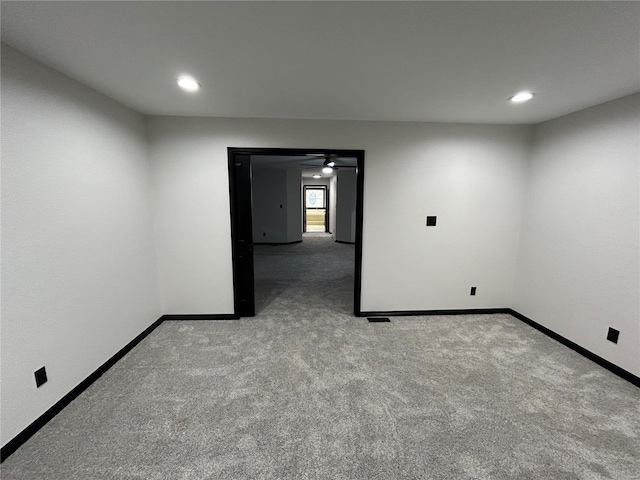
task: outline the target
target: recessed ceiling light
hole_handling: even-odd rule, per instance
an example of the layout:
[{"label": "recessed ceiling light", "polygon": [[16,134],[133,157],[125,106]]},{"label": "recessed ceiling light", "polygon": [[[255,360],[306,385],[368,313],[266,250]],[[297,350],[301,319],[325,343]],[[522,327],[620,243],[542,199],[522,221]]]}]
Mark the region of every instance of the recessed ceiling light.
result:
[{"label": "recessed ceiling light", "polygon": [[327,166],[322,169],[323,174],[324,173],[327,174],[331,174],[333,171],[334,170],[330,167]]},{"label": "recessed ceiling light", "polygon": [[321,175],[317,174],[313,175],[313,178],[321,178]]},{"label": "recessed ceiling light", "polygon": [[188,92],[194,92],[200,90],[200,85],[195,78],[189,75],[181,75],[177,81],[178,85],[184,90]]},{"label": "recessed ceiling light", "polygon": [[520,103],[528,101],[532,99],[534,95],[535,94],[529,91],[522,91],[517,93],[513,96],[509,98],[510,101],[514,103]]}]

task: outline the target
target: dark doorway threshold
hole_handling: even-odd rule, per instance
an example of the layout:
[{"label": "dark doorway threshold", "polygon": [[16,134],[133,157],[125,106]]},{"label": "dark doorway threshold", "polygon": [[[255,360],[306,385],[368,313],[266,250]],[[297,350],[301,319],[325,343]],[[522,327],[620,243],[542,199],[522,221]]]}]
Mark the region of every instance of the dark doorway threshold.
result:
[{"label": "dark doorway threshold", "polygon": [[234,301],[234,315],[241,317],[255,316],[255,302],[254,279],[251,175],[251,157],[260,155],[271,156],[297,156],[316,155],[348,157],[357,158],[356,178],[356,226],[354,288],[354,301],[353,312],[355,316],[361,316],[361,281],[362,259],[363,217],[364,159],[364,150],[306,149],[284,148],[244,148],[228,147],[228,156],[232,249]]}]

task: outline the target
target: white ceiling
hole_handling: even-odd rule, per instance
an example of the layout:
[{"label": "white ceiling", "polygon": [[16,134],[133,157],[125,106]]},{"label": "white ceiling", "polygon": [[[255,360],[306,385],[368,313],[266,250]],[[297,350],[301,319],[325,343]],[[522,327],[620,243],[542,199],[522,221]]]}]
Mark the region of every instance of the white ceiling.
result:
[{"label": "white ceiling", "polygon": [[[16,2],[2,1],[2,41],[142,113],[164,115],[504,123],[537,123],[640,90],[640,2],[625,2],[196,2],[126,1]],[[196,95],[183,93],[174,85],[178,73],[193,73],[203,86]],[[511,105],[506,98],[521,89],[532,89],[537,95],[529,104]]]}]

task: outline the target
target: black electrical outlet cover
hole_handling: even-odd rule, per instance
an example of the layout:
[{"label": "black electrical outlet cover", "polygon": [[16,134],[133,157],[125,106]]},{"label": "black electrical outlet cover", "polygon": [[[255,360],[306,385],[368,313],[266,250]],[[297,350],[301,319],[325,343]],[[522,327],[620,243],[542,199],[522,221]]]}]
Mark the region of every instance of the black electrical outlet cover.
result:
[{"label": "black electrical outlet cover", "polygon": [[436,226],[436,216],[427,216],[426,221],[426,226]]},{"label": "black electrical outlet cover", "polygon": [[618,343],[619,334],[620,334],[619,330],[614,329],[610,327],[608,331],[607,337],[607,341],[608,340],[616,344]]},{"label": "black electrical outlet cover", "polygon": [[367,318],[370,323],[391,322],[390,321],[390,319],[385,317],[369,317]]},{"label": "black electrical outlet cover", "polygon": [[475,296],[476,294],[476,287],[471,287],[470,294],[471,296]]},{"label": "black electrical outlet cover", "polygon": [[43,366],[35,372],[34,373],[37,387],[39,388],[42,385],[47,382],[47,377],[45,367]]}]

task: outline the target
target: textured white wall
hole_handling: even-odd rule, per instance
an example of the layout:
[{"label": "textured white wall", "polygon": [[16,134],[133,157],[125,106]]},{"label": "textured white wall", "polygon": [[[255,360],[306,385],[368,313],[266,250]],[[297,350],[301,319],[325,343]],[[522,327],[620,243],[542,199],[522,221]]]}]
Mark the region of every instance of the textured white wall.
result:
[{"label": "textured white wall", "polygon": [[337,178],[335,175],[330,178],[329,183],[329,229],[331,233],[334,240],[336,240],[336,219],[337,197]]},{"label": "textured white wall", "polygon": [[288,238],[287,194],[288,196],[287,171],[283,169],[253,168],[252,173],[253,221],[253,237],[255,243],[286,243]]},{"label": "textured white wall", "polygon": [[303,177],[303,185],[321,185],[326,186],[329,190],[331,179],[334,177],[325,177],[318,179],[311,178],[307,177]]},{"label": "textured white wall", "polygon": [[[640,95],[633,95],[541,124],[536,127],[530,168],[514,296],[514,309],[589,350],[635,374],[640,376],[640,231],[639,172],[640,150]],[[606,340],[608,326],[621,330],[620,339],[617,345]]]},{"label": "textured white wall", "polygon": [[[2,50],[2,122],[1,126],[2,186],[2,330],[1,349],[2,371],[2,444],[10,440],[160,316],[151,209],[150,176],[144,118],[136,113],[3,45]],[[36,389],[33,372],[46,365],[49,382]]]},{"label": "textured white wall", "polygon": [[323,185],[328,187],[329,189],[331,181],[332,177],[324,177],[317,179],[310,177],[303,177],[303,185]]},{"label": "textured white wall", "polygon": [[355,221],[357,193],[356,176],[355,168],[337,171],[336,193],[338,199],[336,207],[336,217],[335,240],[345,242],[355,242]]},{"label": "textured white wall", "polygon": [[295,169],[287,170],[287,242],[294,242],[301,241],[302,237],[302,179],[300,171]]},{"label": "textured white wall", "polygon": [[[227,147],[269,147],[361,149],[366,151],[365,169],[362,310],[410,310],[500,307],[510,306],[531,127],[505,126],[369,122],[150,117],[149,122],[150,143],[156,190],[156,211],[160,276],[166,313],[232,313],[233,309]],[[425,215],[438,215],[438,226],[430,229],[425,226]],[[468,288],[473,285],[478,287],[478,296],[470,297]]]}]

